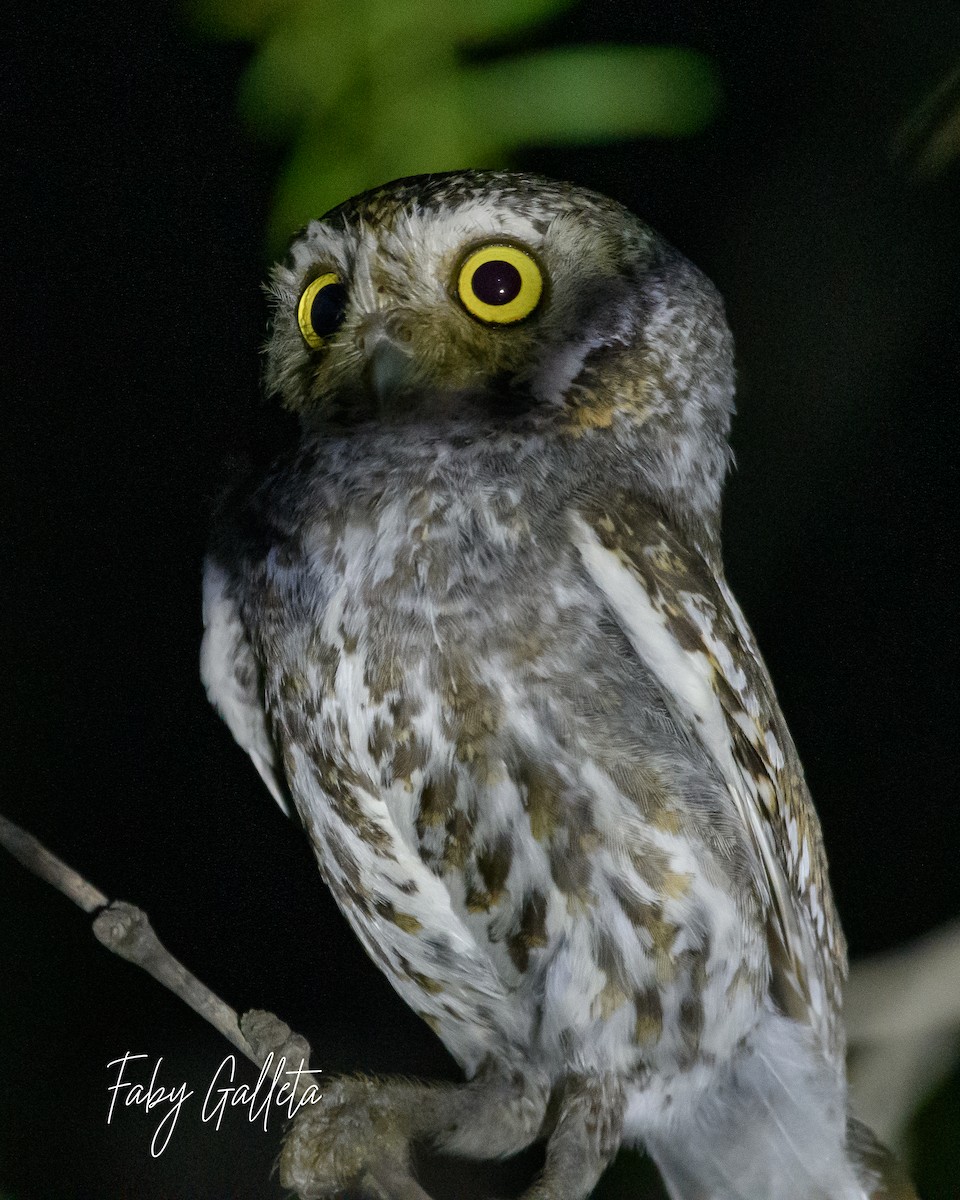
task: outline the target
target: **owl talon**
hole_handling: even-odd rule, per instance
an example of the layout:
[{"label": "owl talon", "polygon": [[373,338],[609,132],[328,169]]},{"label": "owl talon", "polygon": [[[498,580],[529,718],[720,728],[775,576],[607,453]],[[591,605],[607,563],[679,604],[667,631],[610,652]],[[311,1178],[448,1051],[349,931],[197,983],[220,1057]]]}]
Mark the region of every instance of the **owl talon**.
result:
[{"label": "owl talon", "polygon": [[338,1079],[325,1089],[321,1100],[300,1111],[284,1143],[279,1162],[281,1185],[293,1189],[302,1200],[325,1200],[347,1190],[355,1190],[372,1200],[431,1200],[412,1177],[410,1166],[411,1131],[402,1106],[395,1102],[388,1085],[367,1078]]},{"label": "owl talon", "polygon": [[620,1142],[623,1100],[620,1085],[615,1079],[570,1079],[556,1091],[556,1109],[544,1128],[543,1123],[546,1092],[537,1081],[490,1072],[480,1074],[472,1083],[456,1087],[364,1078],[339,1079],[327,1087],[320,1101],[300,1111],[283,1146],[279,1164],[282,1185],[295,1191],[302,1200],[328,1200],[348,1189],[370,1200],[432,1200],[412,1175],[410,1145],[413,1138],[430,1140],[436,1149],[479,1158],[504,1157],[529,1144],[547,1128],[551,1129],[544,1172],[522,1200],[581,1200],[589,1194]]},{"label": "owl talon", "polygon": [[431,1200],[412,1175],[410,1145],[414,1139],[430,1142],[439,1151],[480,1158],[508,1156],[530,1144],[539,1135],[548,1092],[542,1080],[514,1073],[508,1077],[494,1069],[481,1071],[471,1084],[455,1086],[356,1077],[336,1079],[325,1086],[322,1099],[299,1112],[284,1144],[279,1161],[282,1186],[292,1188],[302,1200],[323,1200],[350,1189],[372,1200]]},{"label": "owl talon", "polygon": [[410,1145],[415,1140],[431,1144],[436,1151],[474,1158],[508,1157],[529,1145],[541,1134],[548,1095],[547,1083],[535,1075],[501,1071],[489,1063],[471,1082],[460,1086],[355,1077],[333,1080],[324,1086],[322,1099],[299,1112],[284,1144],[279,1163],[282,1184],[296,1191],[301,1200],[324,1200],[349,1189],[373,1200],[431,1200],[412,1175]]},{"label": "owl talon", "polygon": [[283,1056],[292,1067],[302,1061],[305,1066],[309,1064],[311,1053],[309,1045],[304,1037],[292,1032],[289,1026],[272,1013],[262,1010],[249,1010],[240,1017],[241,1030],[261,1065],[271,1053],[275,1062]]}]

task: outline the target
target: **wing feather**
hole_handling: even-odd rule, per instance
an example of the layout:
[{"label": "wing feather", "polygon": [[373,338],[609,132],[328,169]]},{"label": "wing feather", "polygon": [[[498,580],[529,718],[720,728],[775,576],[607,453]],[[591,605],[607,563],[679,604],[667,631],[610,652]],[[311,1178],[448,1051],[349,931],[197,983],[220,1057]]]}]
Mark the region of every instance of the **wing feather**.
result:
[{"label": "wing feather", "polygon": [[277,751],[269,731],[261,693],[259,668],[226,573],[212,558],[205,563],[203,586],[203,611],[204,633],[201,649],[201,677],[209,699],[224,720],[238,744],[247,752],[274,799],[287,816],[291,815],[291,805],[278,761]]},{"label": "wing feather", "polygon": [[639,658],[657,678],[678,721],[695,733],[724,780],[756,864],[756,886],[767,911],[772,974],[771,993],[785,1012],[811,1025],[834,1054],[841,1054],[840,989],[845,971],[845,946],[833,908],[819,825],[795,750],[756,644],[717,564],[710,556],[689,545],[648,504],[623,494],[611,506],[586,506],[570,515],[573,539],[589,577],[601,592]]}]

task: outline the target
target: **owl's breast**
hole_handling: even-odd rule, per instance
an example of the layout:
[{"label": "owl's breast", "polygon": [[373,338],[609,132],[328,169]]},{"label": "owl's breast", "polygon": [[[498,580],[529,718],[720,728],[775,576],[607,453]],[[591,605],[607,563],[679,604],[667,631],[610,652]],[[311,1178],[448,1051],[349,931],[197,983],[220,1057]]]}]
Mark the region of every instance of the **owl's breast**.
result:
[{"label": "owl's breast", "polygon": [[301,529],[298,555],[275,556],[259,620],[267,706],[282,748],[286,774],[330,886],[373,958],[464,1063],[514,1040],[559,1063],[574,1043],[599,1063],[618,1070],[626,1061],[688,1066],[741,1036],[755,1008],[764,966],[760,927],[744,936],[744,911],[751,904],[731,848],[717,831],[710,769],[673,725],[663,698],[585,578],[560,520],[530,525],[517,498],[474,504],[415,496],[346,515],[317,517]]}]

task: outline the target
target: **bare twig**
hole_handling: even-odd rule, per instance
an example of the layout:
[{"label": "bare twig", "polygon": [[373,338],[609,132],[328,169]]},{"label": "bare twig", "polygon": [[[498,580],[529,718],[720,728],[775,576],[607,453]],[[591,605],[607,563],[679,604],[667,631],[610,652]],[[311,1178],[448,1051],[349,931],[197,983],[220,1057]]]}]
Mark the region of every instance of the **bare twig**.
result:
[{"label": "bare twig", "polygon": [[237,1013],[227,1005],[190,972],[162,945],[152,927],[146,914],[140,909],[123,901],[114,901],[100,911],[93,922],[93,931],[98,940],[114,953],[142,968],[181,999],[215,1028],[242,1053],[257,1065],[261,1064],[241,1031]]},{"label": "bare twig", "polygon": [[56,888],[89,914],[108,905],[108,898],[71,868],[50,852],[32,835],[0,814],[0,843],[27,869]]},{"label": "bare twig", "polygon": [[[145,970],[207,1021],[257,1067],[263,1067],[272,1052],[275,1063],[282,1055],[293,1068],[300,1062],[309,1064],[310,1048],[307,1042],[271,1013],[253,1009],[239,1019],[236,1012],[190,972],[162,945],[143,910],[123,901],[109,901],[105,895],[41,844],[34,836],[0,815],[0,843],[26,868],[59,890],[88,913],[97,913],[92,926],[95,936],[108,949]],[[314,1082],[307,1073],[300,1078],[294,1091],[298,1100]]]}]

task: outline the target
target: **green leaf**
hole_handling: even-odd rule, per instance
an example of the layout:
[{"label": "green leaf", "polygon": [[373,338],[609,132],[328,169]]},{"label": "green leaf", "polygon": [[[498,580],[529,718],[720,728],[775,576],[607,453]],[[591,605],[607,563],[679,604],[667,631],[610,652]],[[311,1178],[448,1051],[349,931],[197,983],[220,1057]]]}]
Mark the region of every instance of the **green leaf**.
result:
[{"label": "green leaf", "polygon": [[241,107],[248,121],[263,135],[292,143],[292,152],[283,171],[271,220],[270,243],[276,248],[296,228],[352,194],[399,176],[458,168],[507,165],[511,151],[521,144],[594,142],[641,135],[678,136],[701,130],[719,105],[719,89],[714,71],[702,56],[682,49],[617,46],[577,47],[540,52],[466,68],[459,49],[465,44],[508,34],[569,7],[569,0],[354,0],[192,0],[200,24],[223,36],[246,37],[259,45],[241,86]]},{"label": "green leaf", "polygon": [[476,120],[511,144],[586,142],[642,135],[675,136],[699,132],[713,117],[719,105],[720,91],[715,71],[701,54],[680,48],[607,46],[555,50],[499,62],[465,72],[463,84],[468,105]]},{"label": "green leaf", "polygon": [[354,21],[343,11],[328,19],[307,11],[293,14],[292,19],[281,22],[264,40],[241,83],[240,107],[247,120],[262,134],[275,137],[284,135],[289,128],[303,119],[324,111],[363,76],[365,46]]},{"label": "green leaf", "polygon": [[285,165],[275,195],[269,230],[269,246],[275,252],[288,242],[293,232],[347,198],[375,185],[363,157],[332,153],[329,143],[312,139],[299,142]]},{"label": "green leaf", "polygon": [[[284,247],[292,232],[351,196],[400,176],[471,167],[496,165],[500,162],[493,147],[481,143],[469,128],[462,135],[442,121],[431,122],[429,109],[413,107],[407,112],[398,109],[390,114],[395,123],[386,129],[366,130],[367,137],[346,123],[309,129],[296,145],[281,174],[271,215],[268,244],[275,253]],[[437,110],[447,119],[452,109],[441,103]],[[407,121],[415,123],[411,137]]]}]

